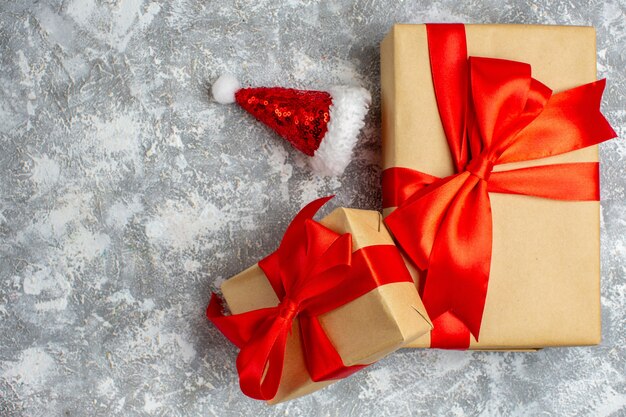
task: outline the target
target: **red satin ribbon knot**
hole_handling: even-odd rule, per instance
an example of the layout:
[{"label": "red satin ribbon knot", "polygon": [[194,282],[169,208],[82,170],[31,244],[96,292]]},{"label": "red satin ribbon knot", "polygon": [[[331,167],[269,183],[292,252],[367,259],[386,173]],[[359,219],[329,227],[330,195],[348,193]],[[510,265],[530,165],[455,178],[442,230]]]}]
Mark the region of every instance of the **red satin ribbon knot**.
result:
[{"label": "red satin ribbon knot", "polygon": [[480,156],[472,159],[467,166],[466,169],[467,172],[481,180],[487,181],[491,175],[493,169],[495,164],[487,157]]},{"label": "red satin ribbon knot", "polygon": [[288,298],[284,298],[279,305],[279,316],[286,320],[292,320],[298,315],[301,310],[300,305],[292,300]]},{"label": "red satin ribbon knot", "polygon": [[277,394],[283,371],[287,339],[297,317],[299,331],[307,369],[313,381],[343,378],[363,368],[365,365],[346,366],[320,324],[318,316],[335,309],[365,294],[379,286],[396,282],[413,282],[396,247],[392,245],[384,245],[364,247],[353,253],[351,234],[340,235],[312,220],[315,213],[332,197],[327,197],[312,202],[302,209],[289,225],[278,249],[258,263],[281,302],[276,306],[228,316],[222,313],[223,307],[218,297],[213,293],[206,315],[225,336],[241,349],[237,359],[237,366],[242,392],[253,398],[271,401]]},{"label": "red satin ribbon knot", "polygon": [[439,112],[457,173],[443,179],[400,166],[383,171],[383,207],[398,207],[385,221],[400,245],[415,264],[427,273],[421,292],[424,303],[435,327],[431,335],[431,347],[468,348],[470,343],[470,332],[478,341],[489,279],[492,245],[492,224],[489,192],[507,193],[573,201],[598,200],[598,164],[594,162],[545,165],[506,171],[493,171],[498,164],[537,159],[560,154],[593,145],[615,137],[615,133],[601,113],[600,105],[605,79],[556,94],[540,82],[532,78],[530,64],[490,58],[467,57],[464,25],[427,25],[427,31],[432,75]]}]

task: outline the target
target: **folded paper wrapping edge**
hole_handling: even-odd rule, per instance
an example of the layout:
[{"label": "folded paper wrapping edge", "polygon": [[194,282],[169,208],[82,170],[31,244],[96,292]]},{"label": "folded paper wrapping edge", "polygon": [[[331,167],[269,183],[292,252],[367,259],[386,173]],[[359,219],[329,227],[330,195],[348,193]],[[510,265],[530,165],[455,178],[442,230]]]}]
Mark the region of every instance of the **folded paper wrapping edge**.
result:
[{"label": "folded paper wrapping edge", "polygon": [[[381,82],[383,145],[383,167],[402,166],[445,177],[453,172],[452,162],[446,140],[419,141],[407,147],[417,132],[424,138],[445,138],[441,124],[432,85],[425,25],[395,25],[381,44]],[[584,268],[587,278],[575,272],[577,278],[571,287],[580,294],[584,291],[589,295],[580,302],[575,314],[572,308],[566,313],[572,315],[567,335],[557,333],[533,338],[509,336],[499,341],[493,326],[490,332],[481,331],[481,343],[472,343],[471,349],[509,350],[530,349],[549,346],[592,345],[600,343],[599,242],[599,202],[563,202],[500,194],[490,194],[494,216],[494,239],[504,236],[516,242],[526,237],[513,235],[516,229],[522,230],[523,224],[502,225],[497,222],[498,216],[510,216],[518,209],[523,212],[530,210],[543,210],[548,218],[560,221],[560,212],[570,210],[585,218],[584,231],[577,231],[576,237],[585,236],[593,242],[593,247],[586,248]],[[466,25],[469,55],[490,56],[528,62],[533,66],[533,75],[557,92],[595,79],[595,30],[589,27],[573,27],[526,25]],[[534,161],[497,166],[494,171],[555,163],[598,160],[598,148],[594,147]],[[496,251],[503,249],[494,247],[492,262],[492,273],[503,273],[505,264],[496,258]],[[496,305],[490,298],[498,284],[490,281],[485,314]],[[429,336],[425,335],[407,346],[424,347],[429,346]],[[549,225],[552,235],[572,239],[566,232],[553,225]],[[576,227],[576,223],[571,217],[562,224]],[[499,323],[506,322],[507,313],[496,312],[500,314]],[[567,247],[585,245],[583,241],[567,243]],[[558,290],[558,285],[544,288],[545,293]],[[546,333],[547,321],[536,326]],[[567,49],[567,57],[563,51],[551,52],[555,47]],[[521,268],[510,275],[523,276]],[[548,268],[545,272],[547,276],[557,271]],[[535,321],[535,317],[529,316],[520,320]],[[388,208],[382,212],[385,216],[393,210]],[[539,251],[527,250],[525,254],[534,254]],[[534,259],[529,264],[543,265]],[[535,229],[540,230],[538,221]],[[572,209],[571,204],[579,205]]]},{"label": "folded paper wrapping edge", "polygon": [[[411,283],[401,282],[379,287],[349,303],[321,316],[320,323],[337,349],[346,366],[372,363],[389,353],[428,332],[432,326],[426,315],[425,309]],[[227,304],[233,314],[276,305],[279,301],[262,270],[256,264],[222,283],[221,289]],[[381,215],[377,212],[362,210],[338,208],[319,222],[339,233],[352,233],[354,250],[373,245],[392,245],[393,241],[382,223]],[[288,340],[284,377],[291,379],[291,386],[285,386],[282,382],[277,395],[270,403],[274,404],[304,395],[324,387],[334,381],[312,382],[308,376],[301,352],[301,348],[296,319],[292,334]],[[378,323],[381,314],[385,315],[388,319]],[[360,324],[346,329],[346,323]],[[362,328],[368,328],[370,332],[364,332]]]}]

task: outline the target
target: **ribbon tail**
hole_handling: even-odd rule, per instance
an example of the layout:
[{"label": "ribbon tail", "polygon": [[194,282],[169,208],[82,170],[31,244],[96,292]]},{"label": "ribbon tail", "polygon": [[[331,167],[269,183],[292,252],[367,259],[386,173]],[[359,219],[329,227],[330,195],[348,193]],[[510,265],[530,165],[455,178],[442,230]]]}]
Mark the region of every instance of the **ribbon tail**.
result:
[{"label": "ribbon tail", "polygon": [[242,347],[236,362],[240,380],[240,386],[243,393],[252,398],[262,400],[272,400],[277,394],[283,372],[287,339],[293,321],[277,316],[267,321],[256,329],[255,337]]},{"label": "ribbon tail", "polygon": [[461,190],[451,206],[434,243],[424,288],[423,297],[424,304],[432,319],[436,319],[446,313],[451,313],[463,323],[476,340],[478,340],[488,285],[492,247],[492,233],[491,210],[486,183],[472,176]]},{"label": "ribbon tail", "polygon": [[367,366],[368,365],[361,365],[345,366],[343,361],[323,329],[317,317],[309,316],[300,316],[301,337],[303,350],[307,368],[312,380],[316,382],[344,378]]},{"label": "ribbon tail", "polygon": [[431,348],[450,349],[457,349],[464,350],[469,348],[470,344],[470,333],[468,327],[457,317],[451,312],[451,311],[447,311],[432,321],[433,329],[430,334],[431,338]]}]

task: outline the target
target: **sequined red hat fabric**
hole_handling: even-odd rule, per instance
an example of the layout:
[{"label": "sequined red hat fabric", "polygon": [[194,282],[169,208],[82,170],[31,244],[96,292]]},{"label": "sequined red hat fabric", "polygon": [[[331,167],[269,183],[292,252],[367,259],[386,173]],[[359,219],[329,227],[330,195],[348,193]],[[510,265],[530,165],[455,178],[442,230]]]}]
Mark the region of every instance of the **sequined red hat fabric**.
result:
[{"label": "sequined red hat fabric", "polygon": [[224,74],[216,80],[211,89],[214,100],[222,104],[237,102],[242,108],[275,131],[300,151],[309,156],[308,163],[316,174],[327,176],[341,175],[349,163],[371,101],[370,93],[361,87],[351,86],[332,86],[325,90],[301,90],[279,87],[256,87],[242,88],[236,78],[229,74]]},{"label": "sequined red hat fabric", "polygon": [[327,132],[330,119],[329,109],[332,103],[332,96],[326,91],[306,91],[287,88],[271,87],[262,87],[260,88],[245,88],[238,90],[235,94],[235,99],[239,105],[259,120],[274,130],[296,148],[309,156],[313,156]]}]

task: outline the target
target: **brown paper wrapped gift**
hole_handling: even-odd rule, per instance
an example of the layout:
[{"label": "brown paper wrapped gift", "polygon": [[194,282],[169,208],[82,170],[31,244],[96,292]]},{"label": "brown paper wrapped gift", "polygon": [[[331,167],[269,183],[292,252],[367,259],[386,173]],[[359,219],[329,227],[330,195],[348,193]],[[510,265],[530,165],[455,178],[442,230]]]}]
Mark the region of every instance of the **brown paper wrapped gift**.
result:
[{"label": "brown paper wrapped gift", "polygon": [[[490,277],[478,343],[471,337],[470,349],[501,350],[531,349],[550,346],[593,345],[600,343],[601,331],[600,318],[599,201],[568,202],[510,194],[490,193],[493,224],[493,243]],[[394,25],[381,44],[381,68],[383,131],[383,168],[404,167],[440,177],[451,175],[454,171],[435,96],[430,66],[426,25]],[[596,80],[596,61],[595,30],[590,27],[541,26],[536,25],[465,25],[468,55],[498,58],[529,63],[532,67],[532,76],[557,92]],[[496,166],[494,171],[557,163],[598,161],[597,145],[576,151],[528,162],[519,162]],[[430,347],[430,335],[425,335],[409,345],[413,347]],[[384,211],[387,216],[394,208]]]},{"label": "brown paper wrapped gift", "polygon": [[[319,322],[346,366],[372,363],[428,332],[432,326],[412,282],[398,282],[380,286],[360,297],[321,316]],[[394,245],[378,212],[353,209],[338,208],[319,222],[338,234],[351,233],[353,253],[366,246],[379,245]],[[221,289],[229,309],[235,314],[277,305],[280,301],[258,264],[223,282]],[[327,386],[334,381],[313,382],[306,369],[296,320],[287,341],[284,369],[277,395],[269,403],[277,403],[301,396]]]}]

